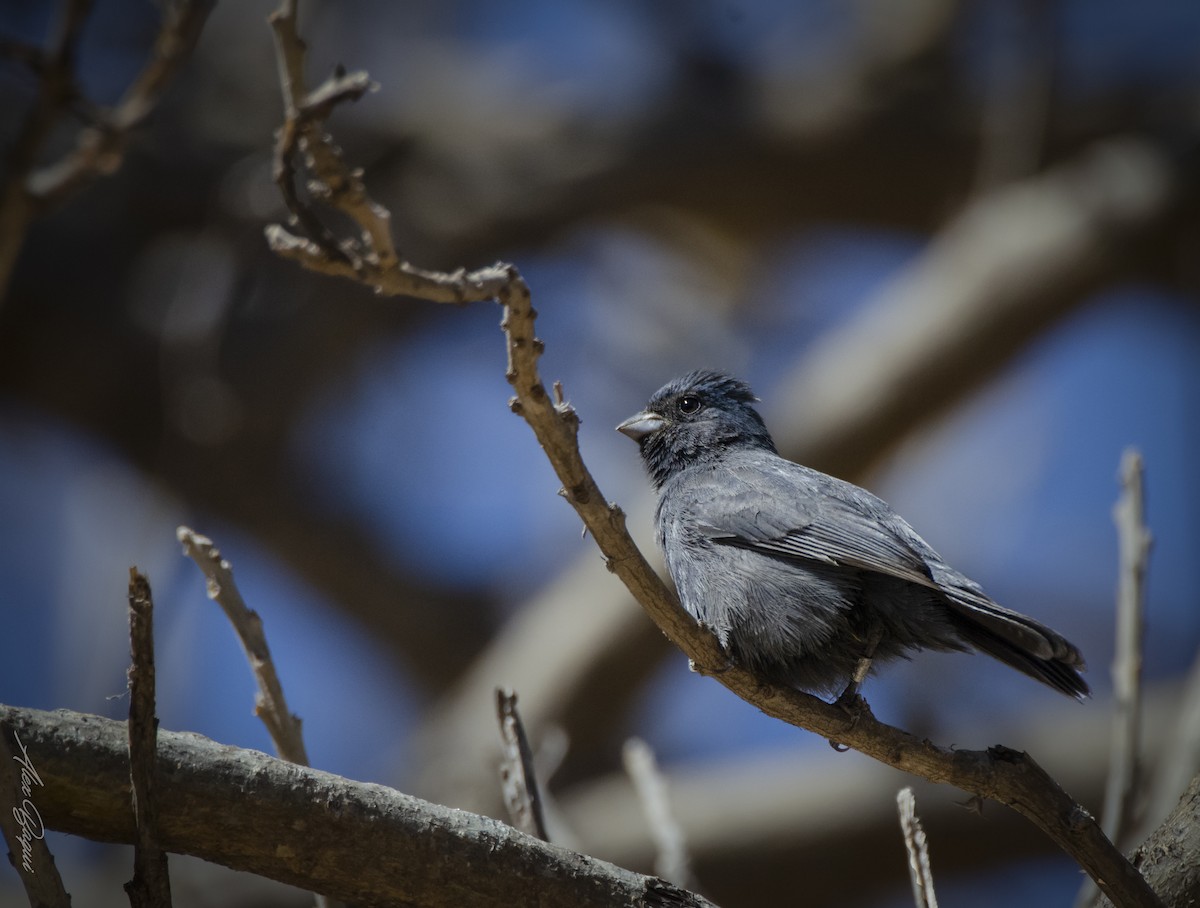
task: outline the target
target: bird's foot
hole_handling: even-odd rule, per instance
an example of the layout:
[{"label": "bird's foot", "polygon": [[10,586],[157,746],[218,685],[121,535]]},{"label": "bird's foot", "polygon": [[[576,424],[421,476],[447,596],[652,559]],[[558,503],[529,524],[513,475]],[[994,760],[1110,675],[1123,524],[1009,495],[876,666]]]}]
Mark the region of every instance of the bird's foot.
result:
[{"label": "bird's foot", "polygon": [[870,710],[866,701],[860,693],[860,682],[856,680],[851,680],[835,701],[831,705],[839,708],[849,716],[855,725],[864,710]]},{"label": "bird's foot", "polygon": [[733,667],[732,661],[727,660],[722,664],[716,666],[708,665],[702,665],[693,659],[688,659],[689,670],[703,676],[712,676],[719,675],[724,673]]},{"label": "bird's foot", "polygon": [[[864,714],[870,715],[870,707],[866,700],[859,692],[860,683],[856,680],[852,680],[832,704],[846,714],[849,720],[847,730],[855,728]],[[843,743],[830,739],[829,744],[836,752],[844,752],[850,748]]]}]

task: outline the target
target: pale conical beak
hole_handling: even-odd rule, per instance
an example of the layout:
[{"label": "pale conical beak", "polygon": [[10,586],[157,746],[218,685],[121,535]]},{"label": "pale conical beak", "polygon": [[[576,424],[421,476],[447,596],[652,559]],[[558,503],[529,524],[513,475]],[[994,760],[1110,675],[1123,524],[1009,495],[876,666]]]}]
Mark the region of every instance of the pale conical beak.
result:
[{"label": "pale conical beak", "polygon": [[639,441],[648,435],[662,428],[665,424],[665,419],[658,413],[647,410],[634,415],[617,426],[616,430],[635,441]]}]

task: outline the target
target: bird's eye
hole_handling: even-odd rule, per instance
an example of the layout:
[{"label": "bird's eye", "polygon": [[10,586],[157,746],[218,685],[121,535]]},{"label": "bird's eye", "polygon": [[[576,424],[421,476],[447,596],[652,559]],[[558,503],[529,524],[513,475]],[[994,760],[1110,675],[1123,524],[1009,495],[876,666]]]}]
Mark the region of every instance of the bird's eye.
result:
[{"label": "bird's eye", "polygon": [[700,398],[694,395],[685,395],[679,399],[678,406],[680,412],[685,415],[690,415],[695,413],[701,408],[701,403]]}]

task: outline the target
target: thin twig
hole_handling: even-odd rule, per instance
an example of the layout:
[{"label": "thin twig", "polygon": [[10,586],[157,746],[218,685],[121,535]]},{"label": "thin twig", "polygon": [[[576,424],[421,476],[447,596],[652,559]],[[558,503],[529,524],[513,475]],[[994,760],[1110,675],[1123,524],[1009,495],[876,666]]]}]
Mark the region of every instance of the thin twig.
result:
[{"label": "thin twig", "polygon": [[172,904],[166,851],[159,846],[158,809],[156,797],[157,729],[153,632],[153,604],[149,580],[135,568],[131,568],[128,597],[130,612],[131,663],[128,673],[130,698],[128,733],[130,776],[136,835],[134,846],[134,876],[124,887],[133,908],[168,908]]},{"label": "thin twig", "polygon": [[[275,38],[280,81],[284,97],[285,122],[277,133],[273,167],[275,180],[291,213],[315,246],[314,257],[357,270],[366,265],[386,271],[396,265],[397,259],[390,233],[390,213],[368,197],[359,171],[349,169],[324,128],[324,123],[339,102],[354,101],[375,87],[365,72],[345,73],[337,72],[311,93],[307,91],[304,71],[306,46],[297,33],[297,0],[284,0],[269,19]],[[296,154],[303,153],[310,194],[340,210],[363,228],[360,237],[340,243],[309,203],[300,198],[297,188]],[[283,246],[299,238],[288,235],[277,238]]]},{"label": "thin twig", "polygon": [[364,259],[354,264],[343,256],[332,255],[318,242],[293,234],[276,223],[265,227],[264,233],[271,250],[282,257],[296,262],[306,269],[329,276],[344,277],[371,287],[382,296],[408,296],[437,303],[459,304],[494,300],[509,277],[506,265],[499,263],[470,272],[458,271],[449,273],[433,272],[417,268],[406,262],[399,262],[387,270]]},{"label": "thin twig", "polygon": [[693,871],[684,834],[671,809],[666,780],[660,771],[652,749],[641,738],[628,738],[622,749],[622,760],[626,772],[633,784],[656,850],[654,869],[657,875],[689,890],[698,891],[698,884]]},{"label": "thin twig", "polygon": [[[223,558],[211,540],[181,525],[175,534],[184,547],[184,553],[194,561],[206,577],[206,587],[209,597],[218,603],[233,626],[249,662],[257,684],[255,712],[267,728],[280,758],[304,766],[310,766],[302,733],[302,719],[290,711],[265,636],[260,615],[247,607],[234,581],[230,563]],[[314,895],[316,908],[337,908],[339,904],[318,893]]]},{"label": "thin twig", "polygon": [[500,773],[505,803],[514,826],[524,832],[546,841],[550,841],[546,826],[543,803],[536,777],[532,753],[517,706],[517,694],[509,689],[496,688],[497,713],[504,746],[504,758],[501,764]]},{"label": "thin twig", "polygon": [[[1116,601],[1115,651],[1112,672],[1114,688],[1114,711],[1111,735],[1109,767],[1102,816],[1102,826],[1107,836],[1118,845],[1129,845],[1130,831],[1134,826],[1140,779],[1140,754],[1145,606],[1144,587],[1152,536],[1146,526],[1143,483],[1144,467],[1140,452],[1128,447],[1123,454],[1119,471],[1121,491],[1112,513],[1118,536],[1118,579]],[[1100,894],[1092,881],[1086,880],[1074,901],[1076,908],[1086,908],[1096,902]]]},{"label": "thin twig", "polygon": [[[66,0],[58,27],[48,49],[35,60],[40,81],[38,94],[7,160],[8,179],[0,199],[0,299],[4,293],[31,220],[99,176],[113,173],[121,165],[128,133],[154,109],[167,87],[191,54],[215,0],[181,0],[168,4],[149,60],[112,111],[94,110],[88,100],[81,98],[75,82],[74,63],[76,49],[92,0]],[[79,129],[74,147],[57,161],[38,168],[38,157],[66,111],[80,108],[90,111],[93,122]]]},{"label": "thin twig", "polygon": [[26,183],[28,191],[43,208],[55,205],[96,177],[113,173],[122,163],[128,133],[143,122],[156,107],[169,86],[190,57],[210,13],[215,6],[215,0],[178,0],[166,5],[163,21],[146,64],[127,88],[117,105],[109,111],[98,113],[99,123],[80,130],[74,149],[61,159],[30,174]]},{"label": "thin twig", "polygon": [[1114,718],[1111,762],[1103,812],[1103,828],[1110,839],[1119,844],[1132,823],[1139,778],[1139,756],[1145,599],[1145,581],[1152,537],[1146,526],[1143,485],[1144,469],[1141,454],[1132,447],[1124,452],[1120,468],[1121,494],[1113,509],[1113,518],[1118,532],[1119,566],[1117,606],[1116,650],[1112,670],[1116,711]]},{"label": "thin twig", "polygon": [[8,166],[10,180],[20,184],[34,165],[37,156],[58,118],[69,105],[76,92],[74,66],[78,44],[92,5],[92,0],[65,0],[48,48],[38,56],[36,70],[40,77],[38,96],[28,113],[21,131],[9,153]]},{"label": "thin twig", "polygon": [[234,581],[230,563],[223,559],[211,539],[200,535],[185,526],[177,528],[177,538],[182,545],[184,553],[195,562],[205,576],[208,596],[220,605],[233,627],[243,647],[258,685],[255,713],[264,723],[281,758],[305,766],[309,765],[301,730],[301,720],[289,710],[265,636],[260,615],[247,607]]},{"label": "thin twig", "polygon": [[938,908],[931,870],[926,836],[915,808],[915,797],[911,788],[905,787],[898,792],[897,801],[900,823],[908,855],[908,866],[916,908]]}]

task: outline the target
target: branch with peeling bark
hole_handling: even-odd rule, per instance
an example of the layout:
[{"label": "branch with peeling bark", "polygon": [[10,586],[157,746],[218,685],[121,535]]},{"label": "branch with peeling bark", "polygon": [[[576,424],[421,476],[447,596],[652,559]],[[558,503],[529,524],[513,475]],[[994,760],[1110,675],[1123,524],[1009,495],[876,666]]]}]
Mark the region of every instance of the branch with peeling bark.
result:
[{"label": "branch with peeling bark", "polygon": [[[1173,906],[1195,906],[1200,896],[1200,775],[1196,775],[1192,780],[1167,818],[1134,852],[1133,863],[1147,878],[1166,904]],[[1099,901],[1104,908],[1118,904],[1109,897]]]},{"label": "branch with peeling bark", "polygon": [[[171,781],[159,791],[158,833],[161,847],[363,905],[455,905],[464,908],[535,903],[546,908],[609,908],[613,905],[712,908],[709,902],[657,878],[638,874],[539,840],[498,821],[425,802],[379,785],[355,782],[247,750],[228,747],[191,733],[159,732],[159,771]],[[101,841],[133,843],[137,835],[129,805],[129,767],[124,723],[66,711],[51,712],[0,706],[0,735],[20,737],[46,786],[38,791],[38,806],[47,827]]]}]

